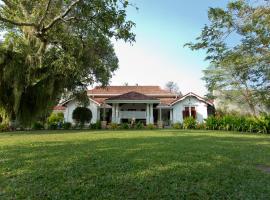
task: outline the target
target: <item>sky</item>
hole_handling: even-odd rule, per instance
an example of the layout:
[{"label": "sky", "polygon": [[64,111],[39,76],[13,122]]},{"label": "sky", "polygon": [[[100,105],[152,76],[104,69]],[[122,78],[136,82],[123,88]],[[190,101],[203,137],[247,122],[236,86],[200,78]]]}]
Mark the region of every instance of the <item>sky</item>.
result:
[{"label": "sky", "polygon": [[135,0],[130,1],[140,9],[136,10],[133,6],[129,8],[127,14],[128,18],[136,23],[136,27],[132,30],[136,35],[136,42],[132,44],[126,43],[122,41],[113,41],[116,53],[119,60],[119,68],[115,73],[111,81],[110,85],[122,85],[126,83],[133,85],[137,84],[142,85],[158,85],[162,87],[169,81],[173,81],[177,83],[182,93],[194,92],[199,95],[204,95],[208,92],[205,86],[205,82],[201,79],[203,76],[202,70],[206,69],[208,63],[204,61],[205,55],[205,51],[192,51],[188,48],[183,46],[185,43],[195,41],[195,39],[200,33],[204,25],[208,23],[207,12],[210,7],[225,7],[229,0]]}]

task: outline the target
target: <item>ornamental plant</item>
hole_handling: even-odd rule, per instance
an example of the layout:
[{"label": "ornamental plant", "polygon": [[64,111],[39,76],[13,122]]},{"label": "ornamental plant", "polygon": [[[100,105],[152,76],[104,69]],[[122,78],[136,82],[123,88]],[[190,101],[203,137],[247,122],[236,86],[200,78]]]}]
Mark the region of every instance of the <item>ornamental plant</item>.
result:
[{"label": "ornamental plant", "polygon": [[78,107],[73,111],[72,115],[72,119],[78,124],[83,125],[86,123],[89,123],[90,122],[92,118],[92,114],[91,110],[85,107]]}]

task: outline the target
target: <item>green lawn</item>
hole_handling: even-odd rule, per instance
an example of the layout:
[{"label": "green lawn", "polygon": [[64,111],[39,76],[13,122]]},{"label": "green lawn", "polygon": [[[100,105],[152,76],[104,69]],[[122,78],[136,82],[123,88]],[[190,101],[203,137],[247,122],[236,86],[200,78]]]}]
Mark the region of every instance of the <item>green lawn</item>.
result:
[{"label": "green lawn", "polygon": [[153,131],[91,131],[87,132],[73,131],[51,131],[4,133],[0,133],[0,199],[117,199],[270,199],[270,174],[259,170],[257,165],[270,166],[270,135],[253,135],[224,132],[197,131],[159,130]]}]

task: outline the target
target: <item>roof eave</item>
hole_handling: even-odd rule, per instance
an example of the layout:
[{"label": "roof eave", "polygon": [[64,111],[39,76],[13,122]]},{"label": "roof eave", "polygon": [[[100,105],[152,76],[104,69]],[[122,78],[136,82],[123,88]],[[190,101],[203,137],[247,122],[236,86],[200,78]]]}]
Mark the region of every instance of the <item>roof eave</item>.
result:
[{"label": "roof eave", "polygon": [[159,105],[160,101],[161,100],[105,100],[106,103],[158,103]]}]

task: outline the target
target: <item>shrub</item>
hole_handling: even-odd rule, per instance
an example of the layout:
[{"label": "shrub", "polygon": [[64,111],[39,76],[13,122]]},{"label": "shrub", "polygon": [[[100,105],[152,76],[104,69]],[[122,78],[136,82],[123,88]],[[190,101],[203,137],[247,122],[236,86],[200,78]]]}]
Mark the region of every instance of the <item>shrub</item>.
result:
[{"label": "shrub", "polygon": [[154,129],[155,129],[155,125],[153,124],[147,124],[146,128],[151,130]]},{"label": "shrub", "polygon": [[71,128],[72,126],[73,125],[69,122],[65,122],[64,124],[63,122],[63,129],[67,129],[66,130]]},{"label": "shrub", "polygon": [[98,120],[96,123],[96,129],[101,129],[102,128],[101,123],[102,122]]},{"label": "shrub", "polygon": [[44,129],[44,128],[43,124],[39,122],[35,122],[32,126],[32,129],[35,130],[40,130]]},{"label": "shrub", "polygon": [[141,122],[139,122],[135,124],[135,129],[143,129],[144,128],[144,124]]},{"label": "shrub", "polygon": [[202,130],[206,129],[206,125],[203,123],[197,123],[196,125],[196,129]]},{"label": "shrub", "polygon": [[129,129],[130,127],[131,126],[127,123],[122,123],[120,126],[121,129]]},{"label": "shrub", "polygon": [[73,111],[72,115],[72,119],[76,121],[75,122],[83,125],[87,122],[88,123],[90,122],[92,118],[92,114],[91,110],[85,107],[78,107]]},{"label": "shrub", "polygon": [[195,129],[196,127],[197,122],[196,121],[193,117],[187,117],[189,118],[185,118],[183,122],[183,128],[186,129]]},{"label": "shrub", "polygon": [[54,123],[50,123],[48,126],[49,129],[52,130],[56,130],[58,128],[58,124]]},{"label": "shrub", "polygon": [[114,130],[118,129],[118,124],[116,123],[111,123],[110,126],[110,128]]},{"label": "shrub", "polygon": [[175,129],[182,129],[183,127],[181,123],[174,123],[172,127]]},{"label": "shrub", "polygon": [[93,130],[97,129],[101,129],[102,127],[101,126],[101,122],[99,121],[95,122],[97,123],[93,123],[89,125],[90,130],[91,129],[95,129]]},{"label": "shrub", "polygon": [[270,115],[264,114],[261,115],[256,117],[248,116],[241,116],[233,114],[228,114],[230,115],[219,116],[213,117],[215,116],[208,117],[205,121],[205,125],[206,129],[217,130],[238,131],[247,132],[266,133],[270,133]]},{"label": "shrub", "polygon": [[217,119],[217,117],[213,116],[208,117],[206,120],[205,118],[205,123],[206,129],[211,130],[217,130],[218,126]]},{"label": "shrub", "polygon": [[0,132],[4,132],[9,131],[9,125],[5,123],[4,124],[0,124]]},{"label": "shrub", "polygon": [[90,129],[97,129],[97,127],[96,123],[91,123],[89,126]]},{"label": "shrub", "polygon": [[47,120],[48,124],[54,124],[52,123],[57,124],[60,122],[61,124],[64,120],[64,114],[62,113],[51,113],[51,114],[48,118]]}]

